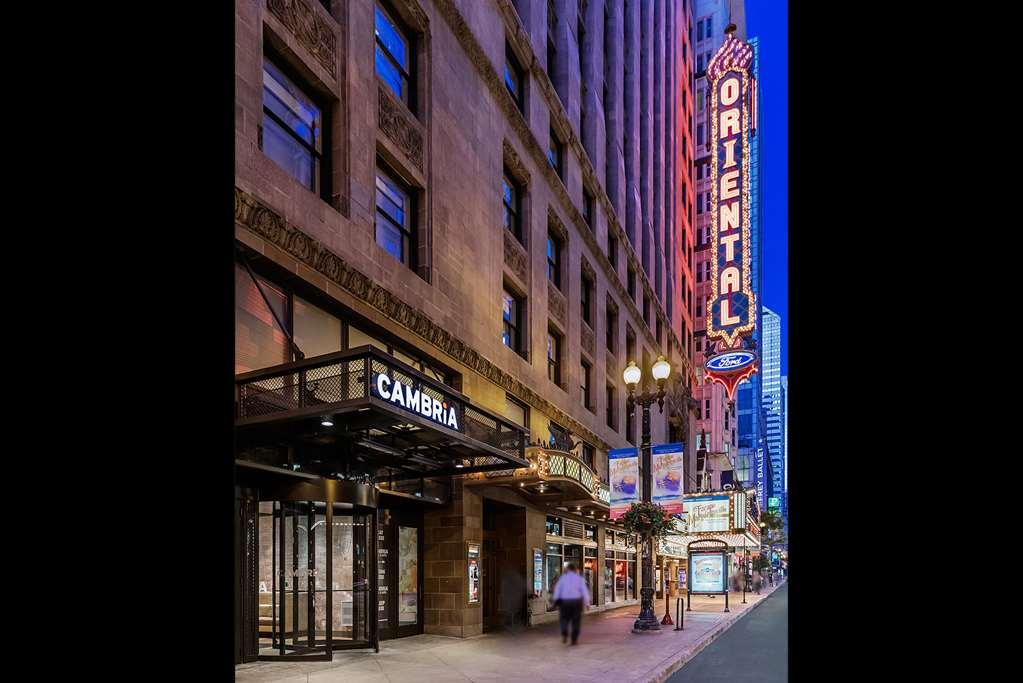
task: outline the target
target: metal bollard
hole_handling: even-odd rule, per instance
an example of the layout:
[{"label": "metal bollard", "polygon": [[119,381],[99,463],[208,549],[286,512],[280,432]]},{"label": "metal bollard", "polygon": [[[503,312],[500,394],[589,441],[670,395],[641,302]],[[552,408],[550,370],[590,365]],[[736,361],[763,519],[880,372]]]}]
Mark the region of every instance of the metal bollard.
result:
[{"label": "metal bollard", "polygon": [[682,598],[677,596],[676,603],[676,617],[677,625],[674,630],[679,631],[683,630],[683,619],[681,607]]}]

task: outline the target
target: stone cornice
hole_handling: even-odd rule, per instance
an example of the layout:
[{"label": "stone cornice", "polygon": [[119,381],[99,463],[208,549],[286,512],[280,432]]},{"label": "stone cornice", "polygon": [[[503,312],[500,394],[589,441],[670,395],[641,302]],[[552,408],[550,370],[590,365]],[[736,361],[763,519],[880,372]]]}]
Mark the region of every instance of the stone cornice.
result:
[{"label": "stone cornice", "polygon": [[539,410],[602,450],[608,450],[610,445],[577,420],[531,389],[435,322],[424,312],[409,305],[353,267],[314,238],[309,236],[260,199],[236,186],[235,191],[235,219],[237,223],[319,273],[398,324],[415,333],[465,366]]},{"label": "stone cornice", "polygon": [[[642,321],[643,317],[583,217],[570,198],[562,180],[548,163],[545,151],[536,139],[501,78],[452,0],[436,0],[436,5],[508,119],[573,222],[600,264],[608,281],[628,307],[636,320]],[[576,153],[587,185],[605,208],[609,227],[616,235],[640,280],[644,290],[652,301],[660,302],[632,246],[602,185],[598,180],[587,153],[574,132],[565,110],[546,72],[537,60],[528,36],[515,9],[509,0],[496,0],[503,19],[508,39],[519,53],[530,57],[527,61],[534,82],[542,93],[559,132]],[[691,364],[678,337],[664,315],[662,304],[657,307],[657,313],[675,346],[687,376],[693,377]],[[645,324],[639,325],[648,344],[660,352],[660,347],[652,330]]]}]

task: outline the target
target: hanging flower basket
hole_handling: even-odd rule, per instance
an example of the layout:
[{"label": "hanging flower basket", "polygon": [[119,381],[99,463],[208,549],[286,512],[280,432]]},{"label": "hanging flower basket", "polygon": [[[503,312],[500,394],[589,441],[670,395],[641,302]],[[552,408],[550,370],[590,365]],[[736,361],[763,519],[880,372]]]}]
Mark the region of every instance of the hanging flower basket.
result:
[{"label": "hanging flower basket", "polygon": [[644,542],[650,538],[658,540],[666,536],[675,530],[675,518],[664,510],[661,506],[654,503],[633,503],[622,517],[622,522],[627,532],[638,534]]}]

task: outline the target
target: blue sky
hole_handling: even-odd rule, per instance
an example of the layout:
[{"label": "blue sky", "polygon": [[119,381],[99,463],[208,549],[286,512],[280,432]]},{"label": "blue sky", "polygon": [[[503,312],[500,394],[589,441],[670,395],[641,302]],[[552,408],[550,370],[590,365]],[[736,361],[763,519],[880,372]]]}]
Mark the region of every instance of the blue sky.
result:
[{"label": "blue sky", "polygon": [[760,39],[760,81],[761,107],[762,159],[762,174],[764,225],[763,304],[780,315],[782,324],[781,355],[782,375],[788,374],[788,79],[788,0],[746,0],[747,35]]}]

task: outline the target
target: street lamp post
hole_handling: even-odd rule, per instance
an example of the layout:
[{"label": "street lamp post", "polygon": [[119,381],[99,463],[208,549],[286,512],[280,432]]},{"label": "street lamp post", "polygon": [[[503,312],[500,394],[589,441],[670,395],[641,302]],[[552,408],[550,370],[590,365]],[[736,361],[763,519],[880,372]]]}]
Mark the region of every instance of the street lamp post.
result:
[{"label": "street lamp post", "polygon": [[[642,371],[632,360],[623,372],[623,378],[628,389],[627,409],[631,415],[636,403],[643,407],[642,421],[641,464],[643,471],[643,502],[651,503],[652,482],[651,461],[650,406],[656,401],[662,414],[665,394],[664,385],[670,373],[671,366],[661,355],[651,369],[652,376],[656,380],[658,389],[656,393],[644,392],[638,396],[634,392],[641,381]],[[641,611],[633,627],[633,632],[660,631],[660,625],[653,608],[653,596],[654,592],[652,574],[653,538],[648,536],[644,544],[642,568]]]}]

